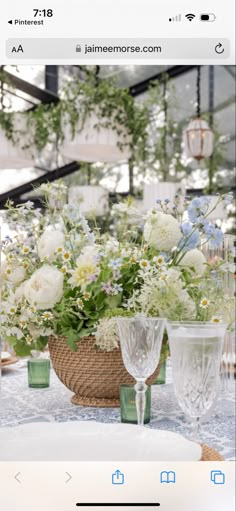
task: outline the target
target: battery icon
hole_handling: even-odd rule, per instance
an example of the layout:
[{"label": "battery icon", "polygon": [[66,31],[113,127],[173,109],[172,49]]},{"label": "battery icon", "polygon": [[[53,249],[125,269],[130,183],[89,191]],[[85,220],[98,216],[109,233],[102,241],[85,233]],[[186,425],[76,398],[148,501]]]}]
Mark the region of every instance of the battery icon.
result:
[{"label": "battery icon", "polygon": [[216,17],[214,13],[211,13],[207,14],[201,14],[200,16],[200,20],[203,21],[207,22],[211,22],[215,21]]}]

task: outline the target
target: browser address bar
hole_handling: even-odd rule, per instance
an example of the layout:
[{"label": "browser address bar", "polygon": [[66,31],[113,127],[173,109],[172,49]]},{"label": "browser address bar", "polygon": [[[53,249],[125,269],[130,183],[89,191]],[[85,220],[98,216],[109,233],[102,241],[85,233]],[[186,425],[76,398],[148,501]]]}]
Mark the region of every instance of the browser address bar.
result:
[{"label": "browser address bar", "polygon": [[217,61],[230,57],[230,42],[228,39],[202,38],[150,38],[146,39],[132,38],[109,38],[99,39],[87,38],[68,38],[64,39],[54,38],[11,38],[6,41],[6,55],[8,59],[20,60],[31,59],[53,59],[58,60],[76,58],[79,60],[110,59],[118,60],[131,59],[137,60],[150,59],[160,60],[165,59],[180,59],[185,60],[214,59]]}]

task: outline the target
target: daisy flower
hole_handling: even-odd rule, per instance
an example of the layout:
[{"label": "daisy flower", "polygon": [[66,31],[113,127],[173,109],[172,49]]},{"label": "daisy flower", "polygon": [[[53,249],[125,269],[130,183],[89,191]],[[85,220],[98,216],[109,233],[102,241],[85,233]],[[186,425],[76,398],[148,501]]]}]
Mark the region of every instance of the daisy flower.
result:
[{"label": "daisy flower", "polygon": [[210,304],[210,301],[205,297],[201,299],[200,303],[200,307],[204,309],[208,308]]},{"label": "daisy flower", "polygon": [[141,268],[146,269],[150,268],[149,267],[149,262],[145,259],[141,259],[139,263],[141,267]]},{"label": "daisy flower", "polygon": [[153,262],[157,264],[159,266],[163,265],[164,263],[165,265],[165,260],[163,256],[161,255],[153,257]]},{"label": "daisy flower", "polygon": [[53,314],[49,311],[45,311],[45,313],[44,311],[42,315],[43,319],[43,320],[48,321],[49,319],[49,321],[53,319]]},{"label": "daisy flower", "polygon": [[214,316],[211,318],[211,322],[213,323],[217,323],[216,324],[223,322],[222,321],[218,316]]},{"label": "daisy flower", "polygon": [[27,324],[27,321],[23,319],[21,321],[20,319],[19,325],[20,323],[20,327],[23,329],[26,328]]},{"label": "daisy flower", "polygon": [[160,280],[165,281],[167,280],[167,275],[163,273],[163,274],[160,275]]},{"label": "daisy flower", "polygon": [[68,251],[64,251],[63,254],[63,258],[65,261],[69,261],[71,257],[71,253]]},{"label": "daisy flower", "polygon": [[30,250],[30,247],[26,246],[23,246],[22,249],[22,253],[25,255],[29,254]]},{"label": "daisy flower", "polygon": [[10,261],[14,260],[14,258],[13,254],[9,254],[6,259],[7,262],[12,262]]},{"label": "daisy flower", "polygon": [[11,315],[14,315],[16,312],[16,308],[14,306],[10,306],[8,313]]},{"label": "daisy flower", "polygon": [[85,291],[83,294],[83,297],[85,301],[88,301],[91,297],[91,293]]},{"label": "daisy flower", "polygon": [[34,306],[30,306],[29,309],[31,313],[35,314],[37,312],[37,308]]},{"label": "daisy flower", "polygon": [[77,299],[76,303],[79,309],[83,309],[84,303],[83,305],[83,300],[79,298],[80,299]]}]

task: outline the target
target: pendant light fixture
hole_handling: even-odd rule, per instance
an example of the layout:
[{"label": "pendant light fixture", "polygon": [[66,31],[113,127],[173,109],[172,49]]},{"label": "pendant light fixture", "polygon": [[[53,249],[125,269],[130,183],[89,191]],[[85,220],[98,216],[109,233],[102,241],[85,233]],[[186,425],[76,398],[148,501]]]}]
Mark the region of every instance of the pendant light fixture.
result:
[{"label": "pendant light fixture", "polygon": [[209,126],[206,120],[201,118],[201,100],[200,93],[201,67],[197,65],[197,103],[196,116],[189,124],[187,128],[184,132],[184,147],[186,155],[200,161],[202,159],[207,158],[211,156],[213,152],[213,147],[214,135],[212,130]]}]

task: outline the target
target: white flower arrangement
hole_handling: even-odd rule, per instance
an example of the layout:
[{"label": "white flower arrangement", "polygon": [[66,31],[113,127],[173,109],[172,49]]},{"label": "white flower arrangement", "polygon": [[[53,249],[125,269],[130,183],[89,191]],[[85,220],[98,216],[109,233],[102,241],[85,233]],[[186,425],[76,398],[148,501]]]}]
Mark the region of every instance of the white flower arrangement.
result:
[{"label": "white flower arrangement", "polygon": [[[174,206],[171,214],[166,213],[166,207],[161,211],[153,209],[145,216],[140,217],[140,224],[136,224],[136,236],[133,240],[127,227],[130,223],[128,215],[137,220],[138,214],[130,205],[115,207],[115,215],[125,215],[124,224],[119,223],[117,235],[100,234],[97,229],[92,230],[86,219],[72,206],[64,206],[59,213],[57,209],[46,216],[37,210],[34,215],[31,203],[15,208],[10,203],[9,212],[18,222],[18,234],[15,239],[3,240],[3,262],[0,277],[2,296],[0,311],[3,335],[13,344],[17,355],[27,355],[34,349],[44,349],[49,335],[64,336],[72,349],[76,349],[78,341],[85,336],[95,335],[95,345],[102,349],[109,351],[119,347],[115,319],[116,315],[132,315],[139,313],[164,317],[174,320],[211,320],[222,316],[222,310],[229,320],[233,302],[226,306],[223,292],[211,277],[211,270],[201,250],[201,245],[206,239],[215,246],[221,243],[223,234],[219,228],[207,221],[208,209],[207,200],[194,199],[186,206],[190,216],[188,222],[174,216]],[[50,186],[45,188],[50,195]],[[220,264],[215,270],[220,272]]]}]

